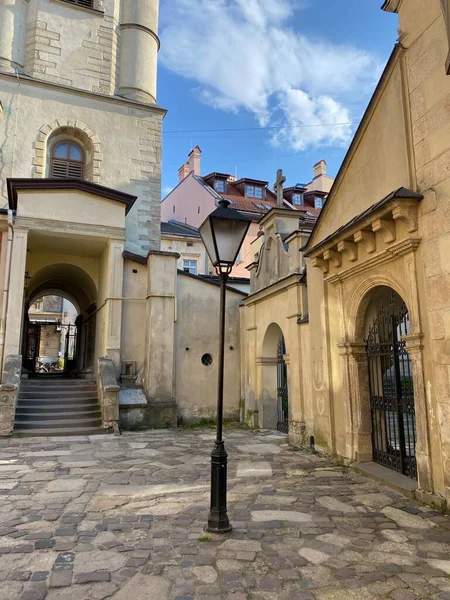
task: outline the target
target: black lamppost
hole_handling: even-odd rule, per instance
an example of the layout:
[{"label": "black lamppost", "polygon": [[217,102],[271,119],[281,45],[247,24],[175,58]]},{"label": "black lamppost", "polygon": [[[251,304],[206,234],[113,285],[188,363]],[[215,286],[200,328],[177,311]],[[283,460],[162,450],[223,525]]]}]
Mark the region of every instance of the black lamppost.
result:
[{"label": "black lamppost", "polygon": [[208,519],[207,531],[215,533],[226,533],[232,530],[227,513],[227,455],[222,437],[223,415],[224,357],[225,331],[225,307],[226,283],[251,222],[251,220],[237,211],[228,207],[229,201],[224,199],[219,202],[219,207],[209,215],[200,227],[199,232],[206,248],[207,252],[220,280],[219,354],[218,373],[217,418],[216,440],[211,456],[211,486],[210,513]]}]

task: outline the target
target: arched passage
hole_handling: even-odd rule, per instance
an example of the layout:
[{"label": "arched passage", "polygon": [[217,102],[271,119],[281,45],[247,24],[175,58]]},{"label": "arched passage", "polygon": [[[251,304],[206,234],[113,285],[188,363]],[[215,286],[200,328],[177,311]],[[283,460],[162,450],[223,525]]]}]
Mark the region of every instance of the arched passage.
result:
[{"label": "arched passage", "polygon": [[288,384],[287,366],[285,358],[286,352],[286,347],[284,335],[280,327],[277,323],[271,323],[268,327],[263,338],[262,349],[262,353],[260,361],[261,367],[262,390],[260,400],[260,420],[262,428],[277,429],[286,433],[288,432],[289,415]]},{"label": "arched passage", "polygon": [[402,297],[392,287],[385,285],[378,285],[366,291],[360,300],[354,323],[355,341],[351,343],[350,372],[357,376],[352,385],[351,402],[353,406],[352,412],[355,416],[356,431],[354,431],[356,447],[361,448],[370,441],[370,454],[373,461],[412,478],[417,478],[416,455],[417,432],[415,414],[413,366],[407,347],[407,341],[411,333],[411,325],[408,308]]},{"label": "arched passage", "polygon": [[41,323],[37,320],[30,320],[29,312],[30,306],[34,306],[41,298],[58,297],[62,299],[66,299],[75,307],[77,315],[75,321],[64,323],[64,312],[61,306],[61,317],[53,327],[56,332],[46,330],[45,335],[56,333],[59,328],[60,336],[64,335],[64,347],[62,351],[64,363],[64,371],[70,373],[93,367],[95,352],[95,312],[97,297],[97,289],[91,277],[82,268],[71,264],[59,263],[49,265],[40,269],[30,277],[27,283],[24,317],[24,331],[22,349],[24,368],[29,372],[35,372],[40,369],[39,350],[41,345],[42,331],[43,325],[46,329],[49,324]]}]

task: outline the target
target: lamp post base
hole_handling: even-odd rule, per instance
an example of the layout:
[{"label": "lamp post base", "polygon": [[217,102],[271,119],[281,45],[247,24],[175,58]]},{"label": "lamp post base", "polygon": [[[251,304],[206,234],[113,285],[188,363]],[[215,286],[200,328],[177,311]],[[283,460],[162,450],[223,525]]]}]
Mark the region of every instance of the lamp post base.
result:
[{"label": "lamp post base", "polygon": [[210,513],[208,519],[208,524],[205,530],[212,533],[227,533],[232,530],[227,513],[227,455],[223,441],[216,441],[211,456],[211,496]]}]

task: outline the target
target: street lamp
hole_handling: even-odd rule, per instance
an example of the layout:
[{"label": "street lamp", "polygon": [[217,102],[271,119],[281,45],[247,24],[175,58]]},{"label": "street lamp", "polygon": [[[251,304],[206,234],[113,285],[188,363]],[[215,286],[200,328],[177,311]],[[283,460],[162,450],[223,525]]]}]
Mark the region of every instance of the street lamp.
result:
[{"label": "street lamp", "polygon": [[228,207],[230,202],[223,198],[219,203],[219,207],[208,216],[199,228],[199,232],[220,281],[219,355],[218,372],[217,417],[216,438],[211,457],[211,484],[210,513],[208,519],[207,531],[215,533],[226,533],[232,530],[227,513],[227,455],[222,437],[223,421],[224,354],[225,334],[225,308],[226,284],[250,224],[251,220],[237,211]]}]

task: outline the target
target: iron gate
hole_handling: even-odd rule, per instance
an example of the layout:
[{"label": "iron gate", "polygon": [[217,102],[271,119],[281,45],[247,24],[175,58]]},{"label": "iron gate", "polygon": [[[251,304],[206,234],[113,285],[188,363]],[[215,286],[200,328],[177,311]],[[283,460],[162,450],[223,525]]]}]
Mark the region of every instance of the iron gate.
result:
[{"label": "iron gate", "polygon": [[277,429],[285,433],[288,433],[288,394],[287,367],[284,358],[286,351],[285,342],[283,337],[281,337],[277,351]]},{"label": "iron gate", "polygon": [[373,461],[399,472],[413,479],[417,478],[417,472],[415,452],[416,438],[416,428],[411,360],[402,337],[409,333],[409,319],[406,304],[396,302],[393,293],[388,307],[382,307],[369,330],[366,347],[368,358],[371,413],[372,425]]}]

